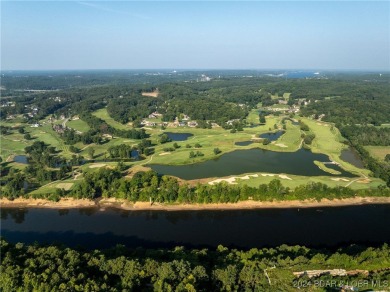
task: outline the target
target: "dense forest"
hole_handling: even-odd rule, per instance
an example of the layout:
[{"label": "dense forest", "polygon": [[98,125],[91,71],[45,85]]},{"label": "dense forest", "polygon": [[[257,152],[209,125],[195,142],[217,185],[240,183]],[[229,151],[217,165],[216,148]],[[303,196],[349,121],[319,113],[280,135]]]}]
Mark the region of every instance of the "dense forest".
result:
[{"label": "dense forest", "polygon": [[[324,291],[337,290],[348,284],[365,290],[371,288],[378,290],[388,289],[390,282],[390,247],[386,244],[376,248],[353,245],[332,251],[307,248],[302,246],[290,246],[284,245],[274,248],[255,248],[245,251],[218,246],[217,250],[201,249],[187,249],[180,247],[171,250],[165,249],[147,249],[143,248],[129,249],[119,245],[111,249],[90,251],[73,249],[62,246],[25,245],[22,243],[12,244],[1,238],[0,245],[2,253],[0,280],[0,290],[5,291],[209,291],[295,291],[299,289],[305,291]],[[296,276],[293,272],[301,272],[326,269],[322,274],[318,273],[311,278],[306,275]],[[326,270],[344,269],[344,275],[331,276]]]}]

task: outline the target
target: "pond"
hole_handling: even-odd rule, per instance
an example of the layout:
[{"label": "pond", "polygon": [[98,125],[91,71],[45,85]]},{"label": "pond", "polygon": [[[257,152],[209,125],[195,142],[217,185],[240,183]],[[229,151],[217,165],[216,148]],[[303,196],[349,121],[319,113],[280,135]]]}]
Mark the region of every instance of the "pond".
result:
[{"label": "pond", "polygon": [[253,143],[253,141],[242,141],[240,142],[235,142],[235,145],[238,146],[247,146]]},{"label": "pond", "polygon": [[337,246],[350,243],[377,244],[390,243],[390,204],[342,207],[322,208],[304,208],[209,211],[127,211],[112,209],[101,211],[97,209],[78,209],[66,210],[44,209],[1,209],[1,235],[10,242],[41,243],[62,243],[72,246],[83,246],[89,249],[114,247],[117,243],[132,247],[166,247],[171,248],[175,246],[216,248],[220,244],[229,247],[247,248],[274,246],[283,244],[313,246]]},{"label": "pond", "polygon": [[170,140],[171,139],[173,141],[184,141],[188,139],[190,137],[194,135],[190,133],[178,133],[168,132],[164,132],[164,134],[167,134]]},{"label": "pond", "polygon": [[347,162],[359,168],[364,168],[364,166],[363,162],[360,158],[358,154],[355,149],[351,148],[346,149],[342,150],[340,157],[342,160]]},{"label": "pond", "polygon": [[28,161],[27,156],[25,155],[15,155],[13,161],[15,162],[23,164],[29,164]]},{"label": "pond", "polygon": [[259,135],[259,137],[265,139],[269,139],[271,141],[275,141],[281,137],[279,136],[281,136],[286,132],[284,131],[279,131],[275,132],[266,133]]},{"label": "pond", "polygon": [[[329,157],[324,154],[317,154],[313,153],[309,150],[301,149],[295,152],[278,152],[260,149],[250,149],[248,150],[238,150],[224,154],[217,159],[203,162],[186,165],[165,165],[153,164],[147,165],[158,173],[170,175],[189,180],[213,177],[222,177],[247,173],[259,172],[280,173],[308,176],[334,176],[322,170],[314,164],[314,160],[325,162],[330,162]],[[356,177],[352,174],[345,171],[336,165],[331,165],[332,168],[341,172],[339,176],[348,177]]]}]

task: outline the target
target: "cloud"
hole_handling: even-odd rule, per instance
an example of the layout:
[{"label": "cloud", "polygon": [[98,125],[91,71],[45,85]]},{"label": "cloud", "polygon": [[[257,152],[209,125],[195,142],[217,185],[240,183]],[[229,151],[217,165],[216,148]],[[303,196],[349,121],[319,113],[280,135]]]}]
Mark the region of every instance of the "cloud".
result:
[{"label": "cloud", "polygon": [[133,13],[126,11],[115,9],[101,5],[89,2],[76,2],[79,4],[85,6],[90,7],[94,9],[106,12],[124,15],[140,19],[145,20],[150,20],[151,18],[145,15]]}]

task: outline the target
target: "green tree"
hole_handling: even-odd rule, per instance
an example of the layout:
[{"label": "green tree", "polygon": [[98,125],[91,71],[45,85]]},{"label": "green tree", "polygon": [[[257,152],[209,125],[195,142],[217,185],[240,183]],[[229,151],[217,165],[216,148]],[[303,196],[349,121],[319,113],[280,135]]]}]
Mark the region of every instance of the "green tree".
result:
[{"label": "green tree", "polygon": [[94,159],[95,150],[91,147],[89,147],[88,150],[88,155],[90,159]]}]

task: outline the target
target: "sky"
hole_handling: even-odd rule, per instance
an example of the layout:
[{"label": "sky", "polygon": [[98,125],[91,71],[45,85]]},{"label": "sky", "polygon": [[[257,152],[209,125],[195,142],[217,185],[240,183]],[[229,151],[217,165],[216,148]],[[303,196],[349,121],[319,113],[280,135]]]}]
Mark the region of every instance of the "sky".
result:
[{"label": "sky", "polygon": [[390,1],[254,1],[242,2],[227,1],[71,1],[1,1],[1,70],[115,69],[314,69],[337,70],[390,70]]}]

